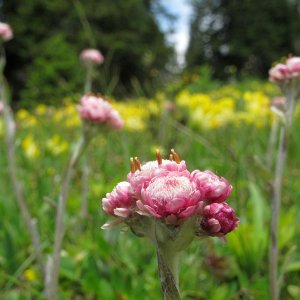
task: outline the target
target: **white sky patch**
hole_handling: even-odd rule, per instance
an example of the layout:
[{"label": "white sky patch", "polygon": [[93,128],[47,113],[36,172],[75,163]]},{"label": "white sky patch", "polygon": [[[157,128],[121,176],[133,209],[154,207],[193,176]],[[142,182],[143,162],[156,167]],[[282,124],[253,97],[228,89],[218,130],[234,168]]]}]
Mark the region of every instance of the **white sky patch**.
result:
[{"label": "white sky patch", "polygon": [[[178,59],[178,63],[182,66],[185,62],[185,53],[188,45],[189,39],[189,19],[191,15],[192,11],[192,7],[188,4],[188,0],[161,0],[162,5],[171,13],[177,16],[174,26],[174,33],[167,35],[167,41],[174,45],[176,50]],[[164,31],[168,29],[168,25],[165,20],[159,18],[160,25]]]}]

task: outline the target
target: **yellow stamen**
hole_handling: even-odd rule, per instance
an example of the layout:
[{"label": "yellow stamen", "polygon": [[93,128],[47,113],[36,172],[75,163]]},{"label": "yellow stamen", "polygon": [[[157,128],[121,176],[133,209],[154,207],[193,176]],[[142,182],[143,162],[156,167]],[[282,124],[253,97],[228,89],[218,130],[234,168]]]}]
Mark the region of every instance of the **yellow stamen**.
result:
[{"label": "yellow stamen", "polygon": [[141,164],[137,156],[136,158],[135,156],[134,160],[136,168],[140,171],[141,171]]},{"label": "yellow stamen", "polygon": [[161,165],[162,163],[162,159],[159,149],[157,149],[156,152],[156,159],[158,163],[158,165]]},{"label": "yellow stamen", "polygon": [[135,166],[133,158],[131,156],[130,161],[130,169],[131,173],[135,173],[136,169],[135,171]]},{"label": "yellow stamen", "polygon": [[171,151],[173,155],[174,159],[176,162],[177,163],[179,164],[181,160],[179,155],[176,153],[174,149],[171,149]]}]

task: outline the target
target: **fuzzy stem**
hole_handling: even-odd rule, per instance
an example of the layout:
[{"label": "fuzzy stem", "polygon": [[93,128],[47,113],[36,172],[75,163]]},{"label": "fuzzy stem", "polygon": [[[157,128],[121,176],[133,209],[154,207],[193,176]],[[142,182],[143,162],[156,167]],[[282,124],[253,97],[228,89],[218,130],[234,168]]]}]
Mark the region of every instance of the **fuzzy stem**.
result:
[{"label": "fuzzy stem", "polygon": [[86,66],[87,71],[86,76],[84,87],[84,93],[85,95],[90,92],[91,92],[92,87],[92,83],[93,67],[93,63],[89,62],[88,64],[87,62],[87,68]]},{"label": "fuzzy stem", "polygon": [[0,84],[0,99],[2,99],[4,107],[3,112],[5,128],[5,141],[7,150],[8,168],[9,173],[12,183],[18,207],[21,213],[21,216],[26,227],[30,235],[32,244],[35,254],[40,273],[41,273],[42,277],[44,276],[44,262],[40,237],[37,227],[37,221],[31,214],[29,208],[27,204],[22,185],[19,180],[17,174],[17,166],[15,150],[15,122],[12,113],[8,104],[8,97],[5,91],[5,80],[2,72],[4,67],[5,61],[5,55],[3,54],[0,59],[1,61]]},{"label": "fuzzy stem", "polygon": [[285,123],[281,124],[279,141],[278,150],[275,168],[275,175],[273,183],[273,193],[272,206],[271,217],[270,240],[269,266],[270,276],[270,300],[278,300],[280,295],[280,289],[278,283],[278,252],[279,220],[281,200],[282,188],[282,183],[283,175],[287,153],[287,145],[288,135],[290,132],[292,125],[293,115],[295,107],[297,90],[298,91],[297,82],[292,82],[291,85],[286,86],[287,109],[284,115],[284,122]]},{"label": "fuzzy stem", "polygon": [[279,121],[278,116],[275,116],[273,121],[272,124],[270,135],[269,144],[267,154],[267,166],[268,170],[271,170],[272,168],[273,163],[274,159],[274,151],[277,140],[278,129],[279,125]]},{"label": "fuzzy stem", "polygon": [[157,257],[161,286],[163,294],[164,300],[179,300],[181,299],[179,291],[178,263],[178,259],[179,253],[174,252],[170,247],[166,247],[159,245],[157,247]]},{"label": "fuzzy stem", "polygon": [[58,284],[60,261],[60,255],[62,243],[64,232],[64,223],[63,219],[68,195],[69,187],[73,174],[76,165],[81,155],[88,145],[89,139],[83,134],[78,142],[76,146],[69,162],[62,187],[61,193],[58,200],[58,205],[56,215],[55,227],[54,246],[54,250],[52,256],[48,259],[47,268],[47,273],[45,283],[45,292],[47,300],[53,300],[57,299]]},{"label": "fuzzy stem", "polygon": [[83,155],[82,160],[82,175],[81,179],[82,183],[81,204],[80,215],[82,219],[87,219],[88,217],[88,191],[89,191],[88,187],[89,171],[88,160],[86,156],[87,155]]},{"label": "fuzzy stem", "polygon": [[282,180],[287,151],[286,128],[287,127],[283,126],[280,131],[280,135],[279,146],[276,164],[275,176],[273,186],[272,216],[271,219],[271,235],[270,258],[270,300],[279,300],[279,291],[277,285],[278,261],[278,229],[280,206],[281,200]]}]

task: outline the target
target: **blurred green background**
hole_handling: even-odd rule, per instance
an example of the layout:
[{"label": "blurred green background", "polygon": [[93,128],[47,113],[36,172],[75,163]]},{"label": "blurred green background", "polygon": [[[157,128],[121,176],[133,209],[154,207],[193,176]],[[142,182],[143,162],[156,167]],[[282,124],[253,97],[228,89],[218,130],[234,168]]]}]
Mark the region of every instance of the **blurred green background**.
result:
[{"label": "blurred green background", "polygon": [[[80,120],[75,109],[83,89],[85,71],[79,60],[79,51],[89,47],[96,47],[105,55],[105,63],[96,69],[92,91],[105,94],[124,119],[126,128],[119,132],[100,132],[86,152],[85,163],[89,166],[88,189],[88,216],[81,217],[81,194],[84,187],[81,164],[77,169],[72,184],[65,218],[67,226],[63,246],[60,279],[60,299],[102,299],[106,300],[161,299],[154,249],[147,240],[138,238],[121,228],[103,231],[99,228],[110,218],[101,210],[101,199],[120,181],[125,180],[129,169],[129,157],[138,155],[142,162],[154,159],[155,149],[159,148],[166,158],[171,148],[175,148],[190,169],[209,169],[228,179],[234,187],[232,195],[228,201],[236,210],[240,220],[239,228],[228,236],[226,244],[216,238],[194,241],[191,247],[183,254],[180,281],[183,299],[203,300],[250,299],[268,299],[268,239],[270,212],[272,170],[268,169],[270,132],[276,119],[269,109],[271,98],[280,95],[280,90],[267,81],[267,72],[274,61],[279,61],[289,54],[300,54],[300,5],[298,1],[279,0],[225,1],[185,1],[190,10],[188,25],[190,35],[183,62],[177,59],[176,50],[168,39],[176,30],[180,12],[172,8],[178,1],[108,0],[92,1],[3,0],[1,4],[1,18],[13,27],[15,38],[5,45],[7,60],[5,72],[12,91],[12,97],[17,126],[16,144],[19,173],[33,215],[38,219],[44,250],[48,254],[52,250],[55,209],[63,174],[70,153],[80,134]],[[0,225],[0,298],[9,300],[22,299],[42,299],[43,284],[39,275],[30,240],[18,211],[7,170],[6,150],[3,142],[4,125],[0,118]],[[300,125],[298,107],[289,146],[287,165],[284,176],[282,207],[280,219],[280,256],[279,267],[282,290],[281,299],[300,299],[299,209],[300,143],[298,136]]]}]

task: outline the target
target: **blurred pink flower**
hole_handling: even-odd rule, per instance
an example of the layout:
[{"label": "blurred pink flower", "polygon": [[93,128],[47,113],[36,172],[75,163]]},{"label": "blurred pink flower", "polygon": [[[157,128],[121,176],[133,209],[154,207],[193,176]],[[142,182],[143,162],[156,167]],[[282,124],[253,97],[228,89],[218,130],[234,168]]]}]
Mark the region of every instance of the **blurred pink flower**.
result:
[{"label": "blurred pink flower", "polygon": [[300,57],[295,56],[287,59],[285,64],[279,63],[277,64],[269,70],[269,79],[272,81],[277,82],[288,81],[294,78],[298,78],[300,75]]},{"label": "blurred pink flower", "polygon": [[13,32],[9,24],[4,23],[0,22],[0,37],[5,41],[7,41],[13,38]]},{"label": "blurred pink flower", "polygon": [[232,190],[232,187],[225,178],[218,176],[212,172],[208,170],[204,171],[194,170],[191,174],[193,180],[199,189],[203,194],[204,199],[210,202],[219,202],[217,203],[224,202],[228,198]]},{"label": "blurred pink flower", "polygon": [[111,193],[107,193],[106,196],[107,197],[102,200],[102,206],[104,211],[109,214],[112,215],[123,217],[129,217],[132,213],[132,209],[135,205],[136,200],[134,197],[134,193],[129,183],[127,182],[120,182],[113,190]]},{"label": "blurred pink flower", "polygon": [[98,96],[86,95],[81,98],[80,105],[77,106],[78,111],[82,119],[94,123],[106,123],[116,129],[120,129],[123,125],[123,121],[117,111],[113,109],[111,105],[107,101],[102,98]]},{"label": "blurred pink flower", "polygon": [[212,204],[205,206],[203,210],[203,217],[200,224],[202,230],[203,230],[210,235],[215,236],[223,236],[236,228],[238,224],[239,220],[235,215],[234,210],[226,203],[212,203]]},{"label": "blurred pink flower", "polygon": [[269,70],[269,79],[272,81],[279,81],[286,80],[288,77],[288,67],[284,64],[279,63],[279,64],[276,65]]},{"label": "blurred pink flower", "polygon": [[83,61],[88,63],[101,64],[104,62],[104,58],[100,51],[96,49],[86,49],[81,52],[80,57],[82,60]]},{"label": "blurred pink flower", "polygon": [[4,105],[2,101],[0,101],[0,115],[2,113],[4,109]]},{"label": "blurred pink flower", "polygon": [[286,97],[278,96],[279,97],[275,97],[271,99],[271,101],[270,105],[279,109],[283,111],[287,110],[286,109],[287,101]]},{"label": "blurred pink flower", "polygon": [[288,69],[290,78],[297,77],[300,75],[300,57],[291,57],[287,59],[286,64],[286,65]]}]

